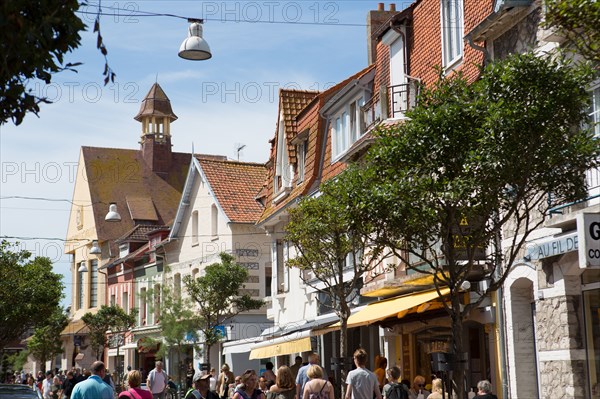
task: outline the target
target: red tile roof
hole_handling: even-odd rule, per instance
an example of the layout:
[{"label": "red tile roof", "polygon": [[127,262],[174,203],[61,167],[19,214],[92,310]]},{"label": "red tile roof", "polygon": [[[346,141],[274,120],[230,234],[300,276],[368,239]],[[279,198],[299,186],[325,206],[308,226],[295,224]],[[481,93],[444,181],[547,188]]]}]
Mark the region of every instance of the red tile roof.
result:
[{"label": "red tile roof", "polygon": [[[170,225],[175,217],[191,158],[191,154],[181,153],[173,153],[169,170],[167,174],[163,176],[153,173],[143,160],[142,152],[138,150],[90,147],[82,147],[82,153],[87,175],[87,182],[90,192],[98,239],[102,241],[113,240],[131,230],[135,225],[127,204],[127,197],[143,197],[151,199],[156,215],[156,225]],[[122,220],[118,223],[104,221],[108,206],[112,202],[116,203]]]},{"label": "red tile roof", "polygon": [[197,158],[200,164],[203,172],[219,204],[231,222],[240,223],[255,223],[259,218],[262,213],[263,208],[256,199],[257,194],[262,187],[265,179],[266,169],[264,164],[250,163],[235,161],[222,161],[203,158]]},{"label": "red tile roof", "polygon": [[295,127],[295,117],[320,93],[316,91],[305,91],[280,89],[280,114],[283,114],[287,143],[288,141],[288,154],[291,164],[296,163],[296,147],[290,143],[297,133]]}]

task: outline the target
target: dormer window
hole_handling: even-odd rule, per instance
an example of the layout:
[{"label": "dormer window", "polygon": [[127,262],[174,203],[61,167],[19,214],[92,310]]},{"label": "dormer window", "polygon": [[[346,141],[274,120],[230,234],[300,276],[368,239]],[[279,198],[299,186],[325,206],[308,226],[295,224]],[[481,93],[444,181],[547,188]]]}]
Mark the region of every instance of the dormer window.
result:
[{"label": "dormer window", "polygon": [[361,109],[365,104],[364,96],[360,96],[355,98],[340,110],[332,119],[332,159],[335,161],[345,152],[365,133],[366,129],[363,113]]},{"label": "dormer window", "polygon": [[[288,145],[285,133],[284,115],[282,113],[279,118],[279,122],[277,136],[277,154],[275,167],[274,186],[274,191],[276,195],[284,195],[290,191],[292,183],[293,173],[290,165],[287,145]],[[276,197],[275,201],[282,197]]]}]

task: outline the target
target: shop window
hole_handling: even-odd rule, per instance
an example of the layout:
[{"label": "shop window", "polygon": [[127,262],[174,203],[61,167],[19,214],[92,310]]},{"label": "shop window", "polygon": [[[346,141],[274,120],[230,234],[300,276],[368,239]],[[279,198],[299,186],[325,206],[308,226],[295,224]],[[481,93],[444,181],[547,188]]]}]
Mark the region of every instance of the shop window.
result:
[{"label": "shop window", "polygon": [[586,335],[586,344],[588,365],[590,390],[594,399],[600,397],[600,289],[588,291],[583,292],[584,302],[585,325]]}]

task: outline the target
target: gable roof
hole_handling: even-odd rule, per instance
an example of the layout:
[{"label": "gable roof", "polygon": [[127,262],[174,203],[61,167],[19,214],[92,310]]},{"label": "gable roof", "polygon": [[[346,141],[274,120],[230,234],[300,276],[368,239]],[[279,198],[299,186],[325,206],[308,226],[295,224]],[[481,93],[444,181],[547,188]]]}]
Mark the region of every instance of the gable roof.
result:
[{"label": "gable roof", "polygon": [[264,164],[242,162],[227,160],[215,160],[203,158],[198,159],[202,173],[211,189],[216,200],[228,219],[235,223],[256,223],[264,209],[256,199],[256,195],[262,187],[267,169]]},{"label": "gable roof", "polygon": [[[90,193],[98,240],[105,241],[120,237],[135,226],[134,217],[151,217],[156,225],[170,225],[174,219],[186,177],[191,154],[181,153],[172,153],[172,159],[168,172],[162,176],[151,171],[144,161],[142,152],[138,150],[91,147],[83,147],[81,149],[87,175],[87,183]],[[104,219],[110,203],[116,203],[122,219],[120,223],[106,222]],[[133,207],[132,199],[143,198],[140,202],[136,202],[135,211],[132,213],[128,204]]]}]

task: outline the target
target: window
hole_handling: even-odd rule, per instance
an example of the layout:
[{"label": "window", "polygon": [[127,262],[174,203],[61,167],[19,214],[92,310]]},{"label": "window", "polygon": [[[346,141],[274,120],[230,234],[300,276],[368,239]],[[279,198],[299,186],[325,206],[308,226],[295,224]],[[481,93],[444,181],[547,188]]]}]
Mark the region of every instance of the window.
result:
[{"label": "window", "polygon": [[173,282],[174,288],[174,295],[175,299],[179,300],[181,297],[181,275],[180,273],[176,273],[174,276]]},{"label": "window", "polygon": [[124,311],[128,314],[129,312],[129,297],[128,292],[123,292],[122,295],[122,301],[121,306]]},{"label": "window", "polygon": [[193,211],[192,214],[192,245],[197,245],[198,243],[198,211]]},{"label": "window", "polygon": [[286,292],[289,290],[288,277],[288,269],[285,264],[288,254],[288,243],[281,240],[277,240],[274,246],[274,252],[273,256],[276,262],[276,274],[277,292],[278,294]]},{"label": "window", "polygon": [[446,68],[451,67],[462,58],[463,50],[463,0],[441,0],[441,17],[442,45],[443,63]]},{"label": "window", "polygon": [[[84,289],[83,285],[84,277],[84,272],[78,271],[77,276],[77,291],[78,289],[77,296],[77,309],[81,309],[83,308],[84,298]],[[80,262],[80,266],[85,266],[85,261]]]},{"label": "window", "polygon": [[301,142],[296,146],[297,160],[297,166],[298,184],[304,180],[307,145],[307,141],[305,140]]},{"label": "window", "polygon": [[99,260],[95,259],[90,262],[91,263],[90,272],[90,296],[89,307],[94,308],[98,306],[98,301],[97,303],[98,295],[98,261]]},{"label": "window", "polygon": [[272,268],[270,267],[266,267],[265,270],[265,297],[271,297],[272,293],[271,285],[272,283]]},{"label": "window", "polygon": [[595,133],[595,136],[600,138],[600,86],[599,86],[592,90],[592,103],[589,112],[589,121]]},{"label": "window", "polygon": [[161,292],[161,286],[157,283],[154,287],[154,324],[156,324],[159,322],[160,314]]},{"label": "window", "polygon": [[116,295],[112,294],[110,298],[110,306],[115,306],[116,304]]},{"label": "window", "polygon": [[333,120],[332,143],[332,159],[335,160],[346,151],[365,133],[366,125],[361,108],[365,105],[364,97],[362,96],[353,100],[346,106],[340,112]]},{"label": "window", "polygon": [[583,291],[584,305],[585,333],[586,340],[587,358],[589,374],[589,381],[592,391],[600,389],[600,341],[598,338],[600,335],[600,289],[588,291]]},{"label": "window", "polygon": [[218,236],[218,211],[217,207],[214,203],[211,207],[211,233],[213,237]]},{"label": "window", "polygon": [[140,321],[139,320],[139,325],[143,326],[146,325],[147,311],[147,292],[146,288],[141,288],[140,291],[139,317]]},{"label": "window", "polygon": [[285,136],[285,127],[283,114],[280,114],[277,136],[277,152],[275,170],[274,189],[275,195],[283,191],[287,188],[290,188],[292,179],[289,161],[289,157],[287,145],[287,140]]}]

